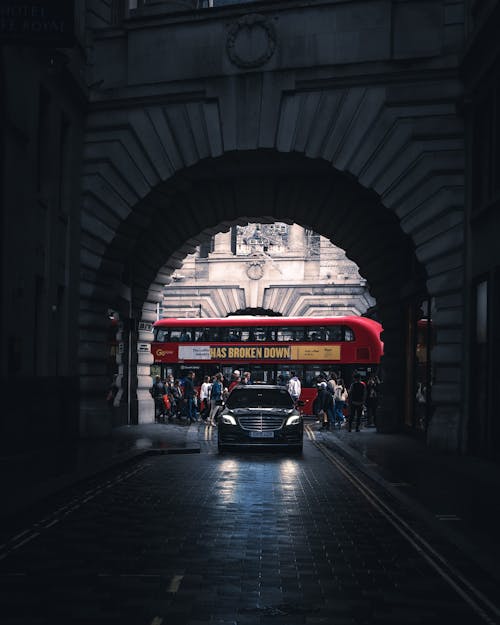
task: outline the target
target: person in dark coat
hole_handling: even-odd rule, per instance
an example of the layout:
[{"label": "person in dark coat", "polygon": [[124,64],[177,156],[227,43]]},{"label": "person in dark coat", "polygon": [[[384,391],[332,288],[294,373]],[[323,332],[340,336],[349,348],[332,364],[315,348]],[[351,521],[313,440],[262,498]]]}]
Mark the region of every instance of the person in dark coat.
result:
[{"label": "person in dark coat", "polygon": [[314,401],[313,408],[316,415],[321,424],[321,430],[329,430],[330,426],[330,421],[329,416],[333,411],[333,407],[334,403],[332,394],[327,389],[327,383],[323,381],[318,386],[318,394]]},{"label": "person in dark coat", "polygon": [[348,431],[351,432],[353,419],[355,418],[356,433],[360,431],[360,426],[363,409],[366,399],[366,384],[362,381],[359,373],[354,373],[353,380],[348,392],[348,404],[349,408],[348,421]]},{"label": "person in dark coat", "polygon": [[367,422],[367,427],[376,427],[376,415],[379,399],[379,391],[380,379],[375,375],[371,375],[367,381],[366,396]]},{"label": "person in dark coat", "polygon": [[187,419],[189,423],[193,422],[197,420],[196,414],[195,395],[194,380],[195,374],[191,370],[186,377],[184,384],[184,397],[186,404],[186,413]]},{"label": "person in dark coat", "polygon": [[168,392],[164,383],[161,379],[159,375],[157,375],[153,384],[150,390],[150,393],[154,400],[155,406],[155,420],[161,417],[163,420],[166,414],[166,410],[165,405],[163,401],[163,396]]}]

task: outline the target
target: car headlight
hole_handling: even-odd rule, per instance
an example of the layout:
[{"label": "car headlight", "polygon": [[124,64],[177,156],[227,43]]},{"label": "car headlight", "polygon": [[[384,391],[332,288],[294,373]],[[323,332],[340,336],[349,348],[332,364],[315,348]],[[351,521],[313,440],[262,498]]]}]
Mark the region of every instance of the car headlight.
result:
[{"label": "car headlight", "polygon": [[300,415],[293,415],[289,417],[288,418],[286,422],[286,426],[295,425],[299,424],[301,420],[301,419]]},{"label": "car headlight", "polygon": [[234,417],[230,414],[226,413],[226,414],[221,415],[221,420],[223,424],[236,426],[236,421]]}]

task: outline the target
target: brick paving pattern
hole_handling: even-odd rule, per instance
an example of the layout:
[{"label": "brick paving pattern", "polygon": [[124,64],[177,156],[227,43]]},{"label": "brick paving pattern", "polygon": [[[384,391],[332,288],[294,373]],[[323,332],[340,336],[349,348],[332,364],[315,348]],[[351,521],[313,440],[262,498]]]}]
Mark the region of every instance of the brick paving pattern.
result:
[{"label": "brick paving pattern", "polygon": [[74,498],[71,507],[36,527],[38,534],[0,561],[0,614],[3,625],[63,624],[80,625],[315,625],[466,624],[483,623],[419,555],[315,447],[307,440],[303,457],[281,453],[232,453],[216,455],[214,441],[202,441],[201,454],[147,456],[91,492],[84,490]]}]

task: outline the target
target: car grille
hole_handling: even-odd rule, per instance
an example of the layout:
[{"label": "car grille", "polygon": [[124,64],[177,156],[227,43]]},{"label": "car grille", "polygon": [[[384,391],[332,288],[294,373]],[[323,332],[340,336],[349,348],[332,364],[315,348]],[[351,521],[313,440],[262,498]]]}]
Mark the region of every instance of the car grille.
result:
[{"label": "car grille", "polygon": [[254,415],[239,416],[238,420],[239,424],[242,429],[253,431],[276,430],[280,429],[283,425],[283,417],[275,415],[252,414]]}]

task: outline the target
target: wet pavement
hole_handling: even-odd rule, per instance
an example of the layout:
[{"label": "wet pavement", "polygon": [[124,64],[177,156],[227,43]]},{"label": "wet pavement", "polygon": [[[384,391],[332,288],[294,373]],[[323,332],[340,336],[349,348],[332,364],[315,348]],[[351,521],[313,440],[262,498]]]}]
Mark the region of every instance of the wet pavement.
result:
[{"label": "wet pavement", "polygon": [[3,623],[115,623],[157,625],[172,623],[180,625],[278,623],[285,625],[323,623],[499,623],[496,605],[478,599],[477,590],[486,598],[494,596],[498,581],[494,555],[499,541],[490,531],[491,519],[482,533],[474,510],[497,515],[498,469],[476,460],[433,454],[418,441],[402,435],[378,435],[374,430],[319,432],[315,422],[307,423],[303,456],[265,451],[217,453],[215,428],[177,423],[118,428],[104,445],[83,444],[75,471],[46,498],[19,505],[19,514],[3,518],[0,552],[0,599]]}]

